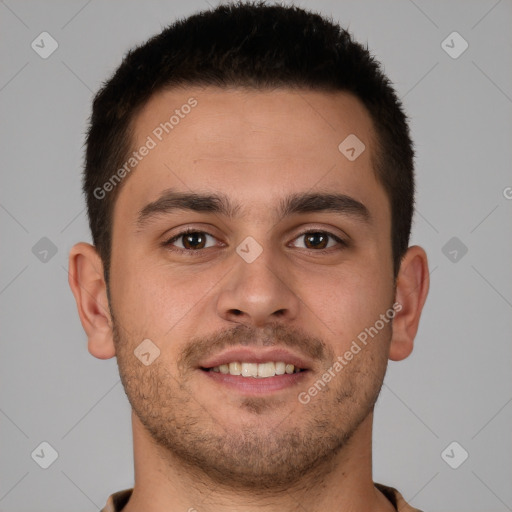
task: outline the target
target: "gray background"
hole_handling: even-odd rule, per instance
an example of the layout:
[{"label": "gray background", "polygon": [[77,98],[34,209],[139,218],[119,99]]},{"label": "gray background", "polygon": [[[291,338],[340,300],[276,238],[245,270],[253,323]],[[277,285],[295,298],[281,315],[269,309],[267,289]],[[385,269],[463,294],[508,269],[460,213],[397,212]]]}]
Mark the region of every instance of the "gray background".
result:
[{"label": "gray background", "polygon": [[[395,84],[409,114],[417,152],[417,207],[412,241],[426,248],[431,268],[431,287],[412,356],[400,363],[391,363],[376,411],[374,443],[374,480],[396,486],[411,504],[430,512],[512,511],[512,386],[511,382],[512,282],[512,188],[511,158],[512,110],[512,1],[311,1],[294,2],[332,15],[372,49]],[[110,493],[133,485],[130,409],[118,376],[116,360],[99,361],[90,355],[67,281],[68,251],[76,241],[90,241],[80,186],[83,140],[92,94],[117,66],[126,50],[157,32],[174,19],[208,6],[206,1],[0,1],[1,62],[0,79],[1,240],[0,309],[1,318],[0,399],[0,511],[87,511],[100,509]],[[48,59],[42,59],[30,46],[42,31],[48,31],[60,46]],[[60,454],[48,469],[41,469],[30,455],[45,440]],[[455,30],[470,44],[467,50],[454,60],[440,44]],[[451,464],[460,462],[463,448],[470,457],[455,470],[440,455],[453,440],[461,445],[448,453]],[[45,254],[45,237],[52,241],[57,252]],[[458,50],[461,40],[446,43]]]}]

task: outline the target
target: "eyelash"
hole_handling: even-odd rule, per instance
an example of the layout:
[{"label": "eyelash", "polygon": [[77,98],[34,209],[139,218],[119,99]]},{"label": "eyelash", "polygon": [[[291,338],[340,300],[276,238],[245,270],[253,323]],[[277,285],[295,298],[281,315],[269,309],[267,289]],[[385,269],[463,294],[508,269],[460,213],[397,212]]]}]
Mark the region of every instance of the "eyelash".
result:
[{"label": "eyelash", "polygon": [[[185,254],[192,257],[200,255],[205,249],[200,249],[194,250],[188,249],[184,249],[173,247],[172,243],[176,241],[180,238],[188,234],[194,234],[196,233],[205,234],[215,238],[215,236],[205,231],[192,228],[187,228],[187,229],[175,235],[171,238],[163,242],[162,246],[168,250],[182,254]],[[341,246],[337,249],[347,248],[349,245],[346,241],[335,235],[327,231],[315,229],[312,229],[301,233],[294,238],[294,240],[303,236],[313,233],[319,233],[327,236],[335,240]],[[331,254],[333,247],[319,250],[311,249],[305,249],[316,254]]]}]

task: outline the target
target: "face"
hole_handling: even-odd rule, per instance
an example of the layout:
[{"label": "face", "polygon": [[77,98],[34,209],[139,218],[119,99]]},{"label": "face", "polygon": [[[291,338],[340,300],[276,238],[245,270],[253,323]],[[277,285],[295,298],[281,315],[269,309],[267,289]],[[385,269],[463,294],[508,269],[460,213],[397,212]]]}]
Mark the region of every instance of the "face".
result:
[{"label": "face", "polygon": [[[394,299],[391,244],[391,218],[388,198],[371,169],[375,135],[369,115],[360,102],[349,94],[283,90],[268,92],[199,88],[155,94],[135,120],[133,145],[141,159],[122,185],[114,210],[110,289],[116,354],[123,383],[137,419],[168,456],[205,471],[214,478],[243,486],[288,483],[337,454],[370,415],[385,374],[392,330],[391,312]],[[352,133],[366,146],[355,160],[344,155],[337,146]],[[145,339],[142,361],[133,353]],[[177,111],[171,127],[164,124]]]}]

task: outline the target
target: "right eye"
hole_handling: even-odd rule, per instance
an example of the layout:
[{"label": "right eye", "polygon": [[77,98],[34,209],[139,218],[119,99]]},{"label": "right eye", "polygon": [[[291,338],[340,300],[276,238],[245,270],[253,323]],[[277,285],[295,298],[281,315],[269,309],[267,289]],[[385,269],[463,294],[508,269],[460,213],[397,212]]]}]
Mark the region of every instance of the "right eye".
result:
[{"label": "right eye", "polygon": [[196,251],[214,246],[215,244],[207,246],[209,239],[215,240],[214,236],[205,232],[191,229],[187,229],[168,240],[163,243],[164,247],[168,248],[173,251],[184,252],[196,252]]}]

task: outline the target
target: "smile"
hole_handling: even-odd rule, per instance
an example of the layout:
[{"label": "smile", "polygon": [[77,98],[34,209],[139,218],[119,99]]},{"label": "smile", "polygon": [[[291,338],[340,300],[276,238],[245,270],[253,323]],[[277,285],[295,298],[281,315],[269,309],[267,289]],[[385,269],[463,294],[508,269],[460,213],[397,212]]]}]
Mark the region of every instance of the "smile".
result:
[{"label": "smile", "polygon": [[206,371],[210,371],[237,376],[259,378],[265,378],[272,377],[279,375],[298,373],[304,370],[291,364],[278,361],[279,362],[273,362],[273,361],[261,363],[239,362],[235,361],[226,364],[222,364],[211,368],[202,368]]}]

